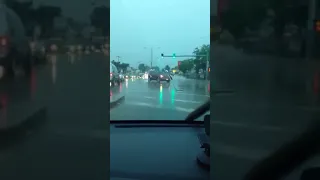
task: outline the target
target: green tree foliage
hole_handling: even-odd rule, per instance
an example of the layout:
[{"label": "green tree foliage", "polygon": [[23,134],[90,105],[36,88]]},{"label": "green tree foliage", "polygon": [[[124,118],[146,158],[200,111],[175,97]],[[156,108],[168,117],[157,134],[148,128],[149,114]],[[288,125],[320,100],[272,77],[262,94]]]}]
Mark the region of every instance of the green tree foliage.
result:
[{"label": "green tree foliage", "polygon": [[130,65],[130,64],[118,62],[113,60],[111,61],[113,65],[114,64],[118,69],[120,72],[121,70],[125,73],[127,70],[127,69]]},{"label": "green tree foliage", "polygon": [[194,66],[194,59],[186,59],[180,62],[182,63],[180,64],[179,69],[181,72],[186,73],[186,72],[191,70]]},{"label": "green tree foliage", "polygon": [[101,29],[104,36],[109,34],[110,14],[110,8],[109,8],[105,6],[100,6],[95,8],[94,9],[92,12],[90,17],[91,21],[91,25],[98,29]]},{"label": "green tree foliage", "polygon": [[6,0],[5,2],[7,6],[17,13],[18,15],[21,19],[25,27],[26,27],[27,35],[31,36],[33,34],[33,30],[36,24],[40,25],[42,30],[42,32],[41,36],[48,36],[52,35],[53,24],[54,22],[54,18],[57,17],[61,16],[61,9],[60,7],[50,6],[41,6],[35,9],[33,7],[33,2],[23,2],[11,0]]},{"label": "green tree foliage", "polygon": [[200,68],[201,69],[205,70],[206,69],[207,59],[207,54],[209,58],[210,56],[210,45],[203,45],[200,47],[198,47],[194,49],[193,54],[197,56],[194,61],[195,67],[196,72],[198,72]]},{"label": "green tree foliage", "polygon": [[193,52],[193,55],[197,56],[194,58],[189,58],[181,61],[181,63],[179,67],[178,67],[180,71],[181,71],[184,73],[193,69],[197,72],[201,69],[206,70],[207,56],[207,54],[209,58],[210,54],[210,45],[205,45],[205,44],[203,45],[195,48]]},{"label": "green tree foliage", "polygon": [[166,65],[164,68],[164,70],[168,71],[169,73],[171,69],[169,65]]},{"label": "green tree foliage", "polygon": [[142,63],[138,65],[138,69],[142,72],[145,72],[147,69],[146,65]]}]

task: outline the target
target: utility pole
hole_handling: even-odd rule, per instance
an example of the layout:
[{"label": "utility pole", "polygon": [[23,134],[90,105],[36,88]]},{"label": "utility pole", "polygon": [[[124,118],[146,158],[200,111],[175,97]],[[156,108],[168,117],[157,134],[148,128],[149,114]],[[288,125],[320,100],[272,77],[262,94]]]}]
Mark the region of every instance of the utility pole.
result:
[{"label": "utility pole", "polygon": [[151,48],[151,57],[150,61],[151,59],[150,63],[151,67],[150,68],[154,67],[152,66],[153,64],[153,48]]}]

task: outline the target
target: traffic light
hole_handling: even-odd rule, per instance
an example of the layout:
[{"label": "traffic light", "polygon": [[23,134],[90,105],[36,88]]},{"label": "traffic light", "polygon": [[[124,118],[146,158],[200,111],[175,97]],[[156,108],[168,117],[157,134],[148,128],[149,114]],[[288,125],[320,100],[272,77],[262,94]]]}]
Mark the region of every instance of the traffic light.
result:
[{"label": "traffic light", "polygon": [[174,52],[172,56],[174,58],[176,58],[176,54]]},{"label": "traffic light", "polygon": [[161,52],[161,57],[164,58],[164,54],[162,53]]}]

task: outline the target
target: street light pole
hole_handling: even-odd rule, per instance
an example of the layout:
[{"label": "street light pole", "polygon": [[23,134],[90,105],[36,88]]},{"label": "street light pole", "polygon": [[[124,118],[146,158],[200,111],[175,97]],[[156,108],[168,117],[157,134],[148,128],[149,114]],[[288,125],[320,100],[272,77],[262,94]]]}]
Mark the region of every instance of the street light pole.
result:
[{"label": "street light pole", "polygon": [[150,64],[151,62],[151,67],[149,68],[152,68],[153,62],[153,47],[151,47],[151,59]]},{"label": "street light pole", "polygon": [[[153,55],[154,49],[155,48],[151,47],[150,48],[150,62],[151,68],[153,65]],[[149,49],[149,48],[145,47],[143,48],[145,49]],[[158,50],[160,47],[157,47]]]}]

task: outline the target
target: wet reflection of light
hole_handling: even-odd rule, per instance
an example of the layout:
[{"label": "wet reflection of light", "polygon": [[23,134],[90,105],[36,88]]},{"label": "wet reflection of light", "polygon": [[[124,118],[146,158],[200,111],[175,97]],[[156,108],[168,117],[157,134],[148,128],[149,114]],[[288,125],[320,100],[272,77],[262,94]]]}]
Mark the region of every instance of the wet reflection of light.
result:
[{"label": "wet reflection of light", "polygon": [[120,83],[119,86],[119,92],[122,92],[122,83]]},{"label": "wet reflection of light", "polygon": [[210,94],[210,83],[209,81],[207,89]]},{"label": "wet reflection of light", "polygon": [[37,85],[36,82],[36,74],[34,69],[32,69],[30,82],[30,86],[31,90],[30,88],[31,93],[31,97],[34,98],[36,91],[37,86],[35,85]]},{"label": "wet reflection of light", "polygon": [[0,98],[1,98],[0,101],[0,120],[1,128],[2,128],[6,127],[7,123],[7,105],[8,99],[6,95],[1,95]]},{"label": "wet reflection of light", "polygon": [[70,54],[69,57],[70,63],[73,64],[74,64],[75,60],[75,55],[74,54]]},{"label": "wet reflection of light", "polygon": [[52,70],[51,74],[52,72],[52,81],[54,85],[56,81],[56,74],[57,76],[56,71],[56,65],[57,61],[56,57],[57,59],[56,55],[51,55],[50,58],[52,63],[52,67],[51,72]]},{"label": "wet reflection of light", "polygon": [[163,93],[162,84],[160,84],[160,88],[159,97],[159,102],[162,106],[163,102]]},{"label": "wet reflection of light", "polygon": [[317,94],[318,94],[319,90],[319,74],[317,71],[314,76],[313,89],[314,93]]},{"label": "wet reflection of light", "polygon": [[173,106],[175,102],[175,91],[172,87],[171,92],[171,102]]},{"label": "wet reflection of light", "polygon": [[5,71],[3,67],[1,65],[0,67],[0,79],[3,77],[5,72],[3,71]]},{"label": "wet reflection of light", "polygon": [[128,79],[126,79],[126,85],[125,83],[126,86],[126,90],[128,87]]}]

